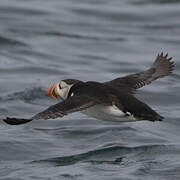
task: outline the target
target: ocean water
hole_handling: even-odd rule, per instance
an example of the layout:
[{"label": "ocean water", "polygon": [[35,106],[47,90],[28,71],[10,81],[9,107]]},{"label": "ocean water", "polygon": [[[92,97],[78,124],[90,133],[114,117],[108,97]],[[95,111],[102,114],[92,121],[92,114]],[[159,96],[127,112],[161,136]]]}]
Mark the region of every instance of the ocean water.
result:
[{"label": "ocean water", "polygon": [[0,180],[106,180],[180,180],[180,82],[180,0],[174,0],[89,0],[33,0],[29,1],[17,0],[0,0],[0,119],[10,116],[21,117],[29,117],[43,110],[58,101],[46,97],[45,93],[52,84],[66,78],[73,78],[83,80],[105,81],[132,73],[143,71],[151,65],[158,53],[163,52],[168,52],[175,62],[176,66],[173,74],[139,90],[137,94],[138,98],[151,106],[166,119],[162,122],[152,122],[116,123],[97,120],[78,113],[54,120],[38,121],[19,126],[10,126],[0,120]]}]

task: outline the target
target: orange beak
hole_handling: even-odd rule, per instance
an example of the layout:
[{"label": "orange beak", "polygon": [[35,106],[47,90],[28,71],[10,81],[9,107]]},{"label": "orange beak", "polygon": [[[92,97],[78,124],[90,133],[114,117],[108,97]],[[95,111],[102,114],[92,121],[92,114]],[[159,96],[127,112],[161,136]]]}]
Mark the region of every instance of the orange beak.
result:
[{"label": "orange beak", "polygon": [[52,85],[48,91],[47,90],[46,96],[48,96],[52,98],[56,98],[53,94],[54,89],[55,91],[55,95],[56,93],[56,89],[55,89],[58,84],[59,83],[56,83]]}]

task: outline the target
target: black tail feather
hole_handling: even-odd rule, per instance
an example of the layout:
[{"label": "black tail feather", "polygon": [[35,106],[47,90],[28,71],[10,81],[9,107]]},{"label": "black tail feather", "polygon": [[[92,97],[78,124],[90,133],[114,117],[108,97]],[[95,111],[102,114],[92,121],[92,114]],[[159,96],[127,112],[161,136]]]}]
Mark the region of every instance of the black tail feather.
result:
[{"label": "black tail feather", "polygon": [[8,117],[5,119],[2,120],[8,124],[13,125],[19,125],[27,123],[31,121],[32,121],[32,119],[28,119],[14,118],[10,118]]}]

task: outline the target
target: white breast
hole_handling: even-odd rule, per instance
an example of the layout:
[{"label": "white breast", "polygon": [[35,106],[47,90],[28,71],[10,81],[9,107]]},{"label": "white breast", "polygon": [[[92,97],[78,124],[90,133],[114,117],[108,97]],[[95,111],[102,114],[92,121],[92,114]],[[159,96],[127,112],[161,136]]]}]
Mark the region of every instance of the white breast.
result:
[{"label": "white breast", "polygon": [[123,112],[115,106],[109,106],[98,105],[91,107],[86,110],[82,111],[82,113],[94,118],[107,121],[117,121],[121,122],[136,121],[136,119],[132,116],[126,116],[124,112]]}]

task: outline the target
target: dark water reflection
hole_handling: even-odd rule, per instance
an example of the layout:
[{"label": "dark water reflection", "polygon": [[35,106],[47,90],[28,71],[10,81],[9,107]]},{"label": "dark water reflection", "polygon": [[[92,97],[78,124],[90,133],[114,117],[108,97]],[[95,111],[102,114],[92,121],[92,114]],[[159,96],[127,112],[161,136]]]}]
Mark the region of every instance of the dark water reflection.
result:
[{"label": "dark water reflection", "polygon": [[77,113],[61,119],[45,121],[39,121],[16,127],[9,126],[1,122],[0,130],[0,180],[43,179],[59,179],[95,180],[104,179],[122,180],[159,179],[180,179],[180,123],[179,119],[180,89],[179,79],[180,75],[179,51],[180,39],[180,0],[115,0],[109,1],[103,0],[93,1],[85,0],[53,1],[41,0],[24,1],[18,0],[1,0],[0,5],[0,78],[0,117],[11,116],[27,117],[57,102],[46,98],[45,93],[49,86],[62,79],[69,78],[88,80],[106,81],[114,78],[143,70],[150,65],[158,53],[162,51],[167,52],[176,60],[176,68],[173,75],[147,86],[138,92],[137,97],[146,102],[166,118],[163,122],[141,122],[120,124],[112,122],[105,122],[93,119]]}]

